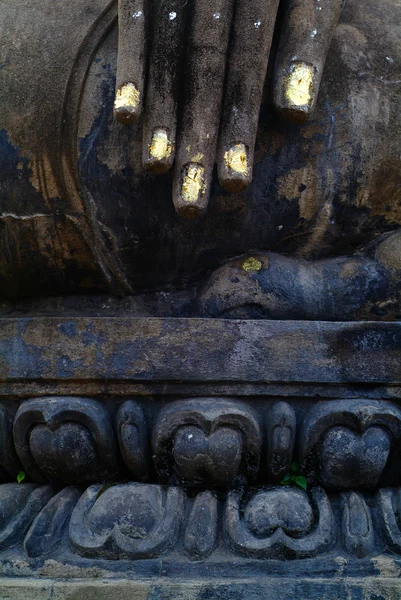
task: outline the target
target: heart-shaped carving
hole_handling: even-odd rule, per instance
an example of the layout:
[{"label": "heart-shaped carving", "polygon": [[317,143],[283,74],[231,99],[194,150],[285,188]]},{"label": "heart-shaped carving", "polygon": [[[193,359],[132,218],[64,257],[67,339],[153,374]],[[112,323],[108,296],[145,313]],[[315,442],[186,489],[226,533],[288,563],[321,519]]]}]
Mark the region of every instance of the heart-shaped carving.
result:
[{"label": "heart-shaped carving", "polygon": [[321,451],[321,482],[325,485],[332,487],[344,489],[353,488],[375,488],[378,483],[389,456],[391,441],[391,437],[388,431],[378,426],[372,426],[361,434],[356,433],[347,428],[338,426],[329,430],[324,438]]},{"label": "heart-shaped carving", "polygon": [[98,462],[91,435],[85,427],[77,423],[68,422],[62,425],[53,432],[46,425],[38,425],[33,428],[30,437],[30,447],[32,455],[45,477],[52,481],[60,481],[66,484],[83,483],[96,481],[99,474]]},{"label": "heart-shaped carving", "polygon": [[244,520],[252,534],[259,537],[267,537],[280,527],[286,533],[293,536],[299,536],[306,533],[311,529],[313,521],[313,511],[308,496],[303,490],[283,488],[278,488],[258,492],[248,503],[244,511]]},{"label": "heart-shaped carving", "polygon": [[207,483],[222,486],[228,486],[238,474],[240,467],[242,455],[242,435],[234,429],[222,426],[208,437],[203,430],[195,426],[185,426],[178,430],[174,439],[173,452],[176,473],[181,480],[192,484]]}]

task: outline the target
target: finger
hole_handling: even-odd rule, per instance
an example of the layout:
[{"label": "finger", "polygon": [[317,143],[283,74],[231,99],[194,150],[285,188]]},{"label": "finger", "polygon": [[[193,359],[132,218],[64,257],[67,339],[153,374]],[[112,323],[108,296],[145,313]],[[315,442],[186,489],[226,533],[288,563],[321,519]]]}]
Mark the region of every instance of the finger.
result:
[{"label": "finger", "polygon": [[179,73],[183,48],[183,38],[184,32],[186,3],[182,0],[157,0],[152,15],[155,24],[147,88],[146,113],[143,135],[143,165],[146,170],[156,173],[166,172],[173,164],[176,132],[176,119]]},{"label": "finger", "polygon": [[119,31],[116,88],[114,108],[115,119],[124,124],[132,124],[136,122],[141,114],[143,99],[145,64],[145,12],[144,8],[145,0],[118,0],[118,15]]},{"label": "finger", "polygon": [[330,45],[333,33],[342,12],[343,0],[294,0],[290,6],[285,24],[275,65],[274,102],[277,108],[289,119],[300,122],[306,120],[313,110],[316,103],[325,61]]},{"label": "finger", "polygon": [[187,217],[196,217],[201,215],[207,208],[215,157],[221,110],[228,42],[233,10],[233,0],[196,0],[194,4],[189,43],[189,59],[186,80],[186,95],[177,156],[173,189],[173,200],[177,213]]},{"label": "finger", "polygon": [[219,145],[218,164],[219,181],[228,191],[237,192],[242,190],[250,183],[252,176],[254,149],[260,108],[269,55],[278,8],[279,0],[237,0],[233,32],[230,48],[230,58]]}]

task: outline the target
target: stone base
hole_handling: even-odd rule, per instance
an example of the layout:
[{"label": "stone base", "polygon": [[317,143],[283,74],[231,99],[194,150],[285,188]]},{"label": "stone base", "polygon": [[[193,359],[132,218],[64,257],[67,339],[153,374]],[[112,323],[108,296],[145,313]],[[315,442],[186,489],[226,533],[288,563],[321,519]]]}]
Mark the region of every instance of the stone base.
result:
[{"label": "stone base", "polygon": [[[314,600],[393,600],[401,598],[401,323],[351,323],[111,318],[50,318],[35,317],[0,320],[0,599],[148,600]],[[24,484],[15,483],[22,471]]]},{"label": "stone base", "polygon": [[107,579],[69,580],[15,578],[3,579],[0,584],[0,599],[5,600],[113,600],[117,598],[123,600],[276,600],[392,600],[398,600],[401,596],[401,581],[396,577],[350,578],[315,579],[309,578],[275,578],[265,577],[245,580],[207,581],[194,580],[188,581],[174,581],[164,578],[152,580]]}]

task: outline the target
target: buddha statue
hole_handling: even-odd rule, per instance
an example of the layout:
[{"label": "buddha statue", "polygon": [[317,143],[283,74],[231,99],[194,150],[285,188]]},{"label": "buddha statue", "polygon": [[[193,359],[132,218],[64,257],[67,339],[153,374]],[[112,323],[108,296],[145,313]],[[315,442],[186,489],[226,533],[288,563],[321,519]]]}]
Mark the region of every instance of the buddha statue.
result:
[{"label": "buddha statue", "polygon": [[0,0],[0,598],[140,599],[240,600],[322,598],[389,600],[400,598],[401,538],[401,124],[401,0],[114,0]]},{"label": "buddha statue", "polygon": [[394,0],[349,0],[343,9],[341,0],[302,0],[281,4],[274,0],[197,0],[191,1],[103,0],[39,1],[2,1],[1,38],[0,177],[1,202],[0,229],[0,296],[3,301],[39,296],[127,296],[143,298],[149,314],[154,314],[155,299],[168,295],[173,315],[339,320],[400,318],[401,245],[400,148],[400,5]]}]

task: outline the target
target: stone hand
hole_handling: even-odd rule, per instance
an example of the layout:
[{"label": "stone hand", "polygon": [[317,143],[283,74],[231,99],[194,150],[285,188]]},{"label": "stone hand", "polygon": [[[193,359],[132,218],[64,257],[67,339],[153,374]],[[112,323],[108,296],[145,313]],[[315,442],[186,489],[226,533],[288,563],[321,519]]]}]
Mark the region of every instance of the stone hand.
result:
[{"label": "stone hand", "polygon": [[[174,165],[173,200],[177,213],[189,217],[198,217],[206,211],[215,161],[217,163],[219,181],[224,188],[233,192],[242,191],[252,180],[255,139],[270,51],[280,0],[156,0],[150,4],[148,0],[119,0],[119,42],[115,110],[115,116],[122,123],[136,123],[143,110],[143,166],[151,173],[165,173]],[[273,85],[274,105],[287,118],[298,122],[307,119],[315,105],[325,60],[332,34],[340,16],[343,0],[290,0],[280,35]]]}]

